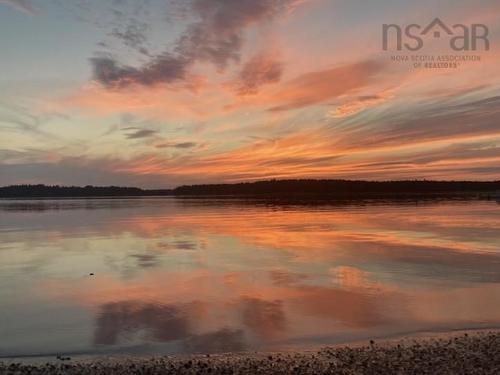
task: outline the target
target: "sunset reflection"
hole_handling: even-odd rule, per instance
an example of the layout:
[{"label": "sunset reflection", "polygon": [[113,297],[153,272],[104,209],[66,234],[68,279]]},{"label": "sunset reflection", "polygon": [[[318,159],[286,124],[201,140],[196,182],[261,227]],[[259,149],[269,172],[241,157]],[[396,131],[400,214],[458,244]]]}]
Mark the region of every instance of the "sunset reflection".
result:
[{"label": "sunset reflection", "polygon": [[[71,340],[70,350],[92,353],[112,350],[128,352],[209,352],[319,345],[323,342],[346,342],[367,337],[396,335],[415,331],[494,326],[499,324],[500,292],[499,213],[495,202],[452,202],[318,206],[251,204],[235,201],[214,205],[198,200],[168,199],[139,199],[126,202],[119,208],[103,210],[74,205],[56,210],[51,202],[37,211],[1,206],[1,210],[9,209],[10,221],[2,222],[1,282],[16,283],[23,300],[3,290],[4,313],[10,323],[6,331],[20,331],[11,347],[0,341],[0,353],[22,353],[28,340],[54,325],[57,335],[48,347],[32,344],[30,350],[56,352]],[[50,314],[36,317],[37,310],[51,311],[58,305],[58,313],[67,328],[59,327]],[[16,311],[32,303],[39,307],[18,317]],[[95,220],[79,221],[83,214]]]}]

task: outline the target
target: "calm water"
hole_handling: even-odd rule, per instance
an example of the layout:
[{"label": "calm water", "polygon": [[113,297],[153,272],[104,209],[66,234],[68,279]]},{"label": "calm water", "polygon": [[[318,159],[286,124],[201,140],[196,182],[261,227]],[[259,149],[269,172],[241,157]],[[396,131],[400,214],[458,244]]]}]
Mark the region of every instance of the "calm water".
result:
[{"label": "calm water", "polygon": [[420,331],[500,326],[500,205],[496,202],[456,202],[310,206],[290,205],[282,206],[261,202],[221,201],[197,199],[116,199],[0,201],[0,356],[72,354],[155,353],[204,352],[305,347]]}]

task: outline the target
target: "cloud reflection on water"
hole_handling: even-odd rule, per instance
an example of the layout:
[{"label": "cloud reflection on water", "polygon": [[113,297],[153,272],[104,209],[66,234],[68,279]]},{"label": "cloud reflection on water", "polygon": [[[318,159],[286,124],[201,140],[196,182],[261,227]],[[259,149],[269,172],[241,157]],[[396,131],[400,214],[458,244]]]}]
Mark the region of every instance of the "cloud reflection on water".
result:
[{"label": "cloud reflection on water", "polygon": [[[8,211],[2,224],[2,281],[15,280],[18,292],[27,295],[26,303],[35,305],[57,303],[64,305],[60,312],[70,320],[75,309],[89,315],[90,321],[76,330],[60,331],[69,340],[85,342],[80,330],[94,332],[87,348],[130,350],[136,345],[161,345],[162,351],[199,352],[226,351],[343,341],[358,338],[427,329],[442,329],[498,325],[500,321],[496,313],[500,308],[500,244],[498,236],[500,217],[495,202],[444,202],[419,206],[408,205],[322,206],[274,206],[238,204],[213,205],[174,200],[132,200],[126,205],[123,201],[118,209],[89,209],[73,204],[62,209]],[[2,292],[6,315],[13,323],[12,329],[22,330],[30,316],[16,317],[17,300]],[[43,335],[44,324],[34,324],[26,336]],[[30,266],[30,279],[23,278],[21,270]],[[0,339],[0,353],[6,345]],[[20,338],[19,351],[25,345]]]}]

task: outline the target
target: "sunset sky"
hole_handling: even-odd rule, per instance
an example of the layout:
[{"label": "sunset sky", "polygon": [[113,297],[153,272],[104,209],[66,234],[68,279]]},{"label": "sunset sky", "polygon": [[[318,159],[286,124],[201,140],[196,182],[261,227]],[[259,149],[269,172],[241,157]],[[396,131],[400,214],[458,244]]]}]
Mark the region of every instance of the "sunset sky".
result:
[{"label": "sunset sky", "polygon": [[[74,185],[124,185],[144,187],[169,187],[193,183],[249,181],[272,178],[447,179],[500,180],[500,4],[498,0],[482,1],[442,0],[402,1],[321,0],[0,0],[0,184],[35,183]],[[489,30],[490,50],[458,52],[449,49],[448,39],[426,35],[420,52],[382,50],[382,24],[420,24],[423,28],[437,17],[450,26],[456,24],[485,24]],[[456,68],[416,68],[411,61],[392,61],[391,56],[474,55],[481,60],[461,62]]]}]

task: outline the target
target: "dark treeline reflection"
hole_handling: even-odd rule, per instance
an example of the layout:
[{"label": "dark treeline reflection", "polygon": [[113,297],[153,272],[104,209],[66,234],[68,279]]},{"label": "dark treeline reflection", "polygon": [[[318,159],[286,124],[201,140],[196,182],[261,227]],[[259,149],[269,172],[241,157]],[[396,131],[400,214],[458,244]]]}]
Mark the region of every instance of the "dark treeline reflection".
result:
[{"label": "dark treeline reflection", "polygon": [[[492,201],[492,195],[466,195],[446,196],[430,195],[428,196],[412,197],[360,198],[356,199],[347,197],[327,198],[305,197],[261,197],[253,196],[244,197],[240,196],[224,197],[197,196],[131,197],[111,197],[89,198],[84,197],[64,198],[14,199],[0,199],[0,212],[35,212],[73,210],[111,210],[118,212],[118,209],[128,210],[132,208],[135,210],[142,209],[160,210],[166,206],[170,207],[174,204],[177,208],[190,209],[233,207],[237,206],[246,207],[254,207],[280,209],[304,208],[319,209],[371,206],[411,206],[420,207],[451,203],[456,204],[470,204],[480,201]],[[500,205],[500,198],[495,198],[496,202]]]}]

